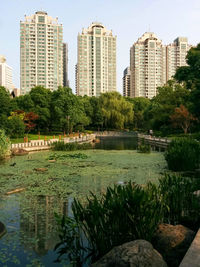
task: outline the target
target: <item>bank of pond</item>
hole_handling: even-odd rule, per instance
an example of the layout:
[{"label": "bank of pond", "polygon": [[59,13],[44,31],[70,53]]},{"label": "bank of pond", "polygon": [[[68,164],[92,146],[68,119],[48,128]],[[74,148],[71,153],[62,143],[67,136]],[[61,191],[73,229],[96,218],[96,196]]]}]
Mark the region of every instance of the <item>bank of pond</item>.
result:
[{"label": "bank of pond", "polygon": [[[60,263],[53,262],[60,256],[65,258],[70,253],[59,253],[59,246],[54,250],[56,244],[67,245],[58,237],[58,231],[61,231],[63,238],[66,238],[65,220],[77,226],[74,233],[89,250],[84,252],[80,250],[80,254],[72,253],[70,260],[79,262],[83,266],[90,264],[83,258],[93,249],[92,259],[96,260],[109,251],[112,246],[131,240],[131,235],[133,239],[142,238],[151,241],[152,236],[159,222],[166,222],[176,224],[183,220],[190,226],[188,218],[195,214],[193,209],[190,215],[186,199],[190,200],[190,208],[193,202],[196,206],[196,196],[192,193],[198,189],[198,183],[188,178],[184,178],[184,183],[180,176],[174,176],[168,169],[164,154],[158,152],[138,153],[136,149],[136,141],[116,139],[114,146],[111,140],[106,139],[99,145],[99,149],[80,150],[67,152],[63,151],[50,151],[33,153],[23,156],[11,158],[0,164],[0,219],[6,226],[7,232],[0,240],[0,265],[15,266],[68,266],[70,258]],[[96,240],[101,229],[97,227],[103,227],[103,222],[108,228],[100,240]],[[83,221],[88,223],[82,228],[77,228],[82,219],[78,216],[83,216]],[[123,229],[118,229],[117,223],[124,218]],[[126,200],[130,197],[132,210],[128,210]],[[98,233],[92,233],[88,226],[93,224]],[[138,227],[131,232],[129,228],[131,222]],[[74,244],[74,236],[70,234],[67,238]],[[172,213],[167,213],[169,206],[173,202]],[[119,236],[112,240],[116,234],[113,230],[116,226]],[[101,246],[102,250],[96,247],[96,242]],[[91,209],[96,213],[96,222]],[[183,208],[186,214],[182,219]],[[110,220],[108,214],[113,213]],[[120,240],[120,236],[124,236],[124,240]],[[195,212],[196,225],[198,220]],[[17,189],[21,192],[11,192]],[[131,211],[134,216],[130,217]],[[71,233],[69,228],[67,234]],[[76,230],[80,233],[78,237]],[[168,195],[163,193],[168,191]],[[102,221],[98,221],[98,216]],[[113,233],[113,237],[108,232]],[[172,187],[174,191],[169,190]],[[127,229],[127,235],[124,234]]]}]

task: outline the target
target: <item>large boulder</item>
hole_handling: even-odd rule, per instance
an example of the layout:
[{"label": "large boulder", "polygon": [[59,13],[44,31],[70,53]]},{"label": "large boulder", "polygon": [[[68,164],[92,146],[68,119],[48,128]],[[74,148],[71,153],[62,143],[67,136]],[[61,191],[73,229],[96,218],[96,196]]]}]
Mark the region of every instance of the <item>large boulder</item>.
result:
[{"label": "large boulder", "polygon": [[120,246],[115,247],[98,261],[96,263],[92,264],[92,267],[167,267],[167,265],[160,254],[158,253],[148,241],[142,240],[136,240],[124,244]]},{"label": "large boulder", "polygon": [[180,263],[182,259],[187,251],[195,236],[195,232],[187,228],[182,225],[178,225],[174,226],[169,224],[160,224],[153,238],[152,243],[155,249],[159,251],[169,266],[173,266],[174,267],[179,266]]}]

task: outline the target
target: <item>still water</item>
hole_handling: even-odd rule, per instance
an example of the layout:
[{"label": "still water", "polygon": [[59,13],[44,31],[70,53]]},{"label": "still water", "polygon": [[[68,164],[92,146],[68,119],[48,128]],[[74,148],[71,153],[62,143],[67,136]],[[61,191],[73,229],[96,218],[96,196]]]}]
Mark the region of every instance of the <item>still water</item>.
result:
[{"label": "still water", "polygon": [[[54,262],[56,255],[54,251],[55,244],[59,242],[54,213],[71,215],[70,208],[74,198],[84,199],[90,192],[99,193],[108,186],[126,181],[132,180],[141,184],[145,183],[149,180],[156,182],[166,167],[166,165],[163,155],[159,153],[152,153],[148,155],[138,153],[134,150],[136,146],[136,140],[133,138],[114,138],[101,138],[101,142],[97,144],[94,150],[82,151],[86,156],[86,158],[75,159],[63,158],[64,152],[58,152],[56,154],[58,159],[54,162],[49,161],[49,157],[53,155],[53,151],[35,153],[25,156],[12,158],[0,166],[0,220],[6,225],[7,233],[0,240],[0,266],[66,266]],[[5,193],[17,188],[25,188],[25,191],[17,194],[7,195]],[[45,172],[37,172],[36,168],[45,168]],[[15,166],[10,166],[15,162]]]}]

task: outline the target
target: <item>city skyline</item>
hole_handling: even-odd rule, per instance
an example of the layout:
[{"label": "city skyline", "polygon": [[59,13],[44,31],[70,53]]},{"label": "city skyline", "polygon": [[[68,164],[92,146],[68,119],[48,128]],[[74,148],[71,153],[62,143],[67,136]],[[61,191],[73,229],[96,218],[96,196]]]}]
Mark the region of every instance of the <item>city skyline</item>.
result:
[{"label": "city skyline", "polygon": [[70,84],[75,94],[75,65],[77,61],[77,49],[76,38],[79,30],[94,21],[99,21],[109,29],[112,29],[115,34],[118,38],[117,45],[117,90],[122,94],[122,77],[123,71],[129,64],[129,49],[144,32],[147,32],[150,24],[151,31],[156,33],[164,44],[169,43],[178,36],[186,36],[190,44],[195,45],[200,41],[200,29],[198,29],[200,3],[194,0],[187,3],[181,0],[169,1],[166,3],[163,1],[137,1],[133,3],[127,0],[126,5],[117,0],[105,1],[97,1],[93,8],[89,8],[94,1],[84,1],[79,0],[74,3],[69,3],[59,0],[56,3],[52,1],[28,1],[21,0],[14,3],[10,1],[3,4],[1,8],[2,12],[0,23],[0,31],[3,38],[0,44],[0,53],[6,56],[8,65],[13,68],[13,80],[15,87],[19,87],[20,70],[19,43],[19,23],[23,18],[25,14],[30,15],[41,9],[45,11],[52,17],[58,17],[59,22],[63,24],[63,29],[64,41],[68,43],[69,47],[69,78]]}]

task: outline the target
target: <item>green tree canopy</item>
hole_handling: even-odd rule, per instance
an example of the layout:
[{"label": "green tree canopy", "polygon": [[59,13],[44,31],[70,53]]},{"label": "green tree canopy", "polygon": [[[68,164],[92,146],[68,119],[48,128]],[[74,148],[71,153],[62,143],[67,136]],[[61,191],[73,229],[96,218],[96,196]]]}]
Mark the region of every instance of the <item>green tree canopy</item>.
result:
[{"label": "green tree canopy", "polygon": [[117,92],[111,92],[103,94],[99,97],[100,101],[100,105],[102,110],[102,114],[104,122],[104,126],[105,128],[118,129],[124,129],[129,124],[133,122],[133,111],[132,104],[128,102]]}]

